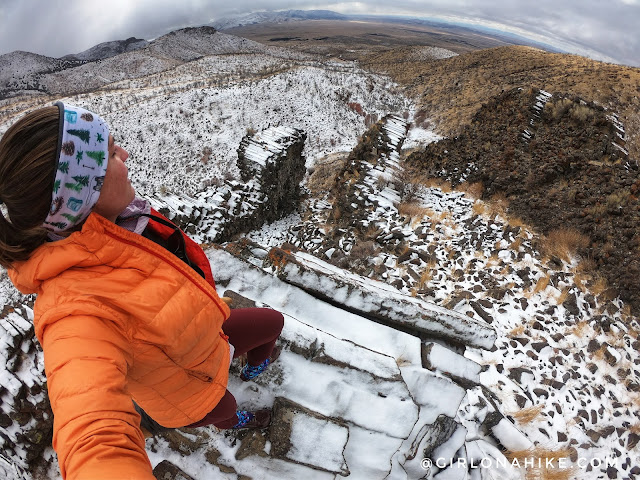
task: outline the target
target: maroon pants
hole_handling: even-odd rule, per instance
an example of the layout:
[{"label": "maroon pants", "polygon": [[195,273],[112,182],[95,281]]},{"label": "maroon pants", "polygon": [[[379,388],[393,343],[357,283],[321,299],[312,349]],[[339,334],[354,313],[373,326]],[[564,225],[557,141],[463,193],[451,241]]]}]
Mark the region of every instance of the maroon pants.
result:
[{"label": "maroon pants", "polygon": [[[223,324],[222,329],[229,338],[229,342],[235,347],[234,359],[245,353],[249,364],[255,366],[259,365],[270,356],[276,341],[280,334],[283,327],[284,321],[282,314],[272,309],[262,308],[231,309],[231,315]],[[225,394],[215,408],[201,420],[186,427],[192,428],[211,424],[224,430],[232,427],[239,422],[236,414],[237,404],[232,394],[227,390]]]}]

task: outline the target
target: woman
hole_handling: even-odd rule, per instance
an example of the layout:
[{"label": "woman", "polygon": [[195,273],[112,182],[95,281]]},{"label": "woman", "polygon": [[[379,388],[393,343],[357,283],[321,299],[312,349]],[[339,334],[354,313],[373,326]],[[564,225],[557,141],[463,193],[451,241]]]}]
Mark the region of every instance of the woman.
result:
[{"label": "woman", "polygon": [[153,479],[141,425],[154,433],[165,428],[213,424],[220,428],[265,427],[271,419],[268,410],[253,412],[237,411],[234,397],[226,390],[230,360],[246,352],[248,361],[241,374],[243,381],[255,378],[278,356],[274,346],[283,326],[283,315],[269,309],[230,310],[216,292],[208,260],[199,246],[137,196],[128,178],[127,152],[114,141],[105,122],[95,113],[59,102],[55,106],[43,108],[26,115],[6,132],[0,143],[0,195],[6,214],[0,216],[0,264],[8,269],[12,282],[23,293],[37,293],[34,318],[36,336],[43,348],[50,401],[54,414],[53,446],[57,452],[63,479]]}]

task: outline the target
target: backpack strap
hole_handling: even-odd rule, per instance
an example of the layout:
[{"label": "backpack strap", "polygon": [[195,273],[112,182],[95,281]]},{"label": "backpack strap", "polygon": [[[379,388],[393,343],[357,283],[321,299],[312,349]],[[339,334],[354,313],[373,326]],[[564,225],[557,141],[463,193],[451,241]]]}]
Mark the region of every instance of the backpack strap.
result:
[{"label": "backpack strap", "polygon": [[147,227],[155,236],[161,238],[162,242],[150,235],[144,235],[151,240],[159,244],[182,260],[193,269],[215,288],[215,283],[212,274],[209,261],[201,247],[174,224],[159,213],[152,209],[150,214],[138,214],[138,216],[143,216],[148,217],[150,221]]}]

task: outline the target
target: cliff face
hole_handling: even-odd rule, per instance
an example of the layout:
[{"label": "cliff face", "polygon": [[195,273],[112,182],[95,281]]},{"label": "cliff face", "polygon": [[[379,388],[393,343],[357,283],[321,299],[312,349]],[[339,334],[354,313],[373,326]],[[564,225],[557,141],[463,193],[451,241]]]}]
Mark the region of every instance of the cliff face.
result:
[{"label": "cliff face", "polygon": [[300,184],[305,174],[305,158],[302,153],[306,137],[305,133],[297,129],[285,127],[275,127],[266,130],[255,136],[246,135],[238,149],[238,165],[243,182],[258,181],[259,189],[268,203],[264,203],[256,213],[261,222],[272,222],[294,211],[297,206],[300,196]]},{"label": "cliff face", "polygon": [[596,105],[578,98],[533,90],[514,89],[496,97],[481,108],[460,135],[428,146],[425,150],[409,156],[408,165],[429,173],[446,177],[456,184],[463,182],[483,182],[485,199],[499,193],[509,201],[509,212],[546,234],[562,229],[575,230],[585,237],[578,251],[582,257],[591,259],[618,294],[636,310],[640,307],[640,264],[635,253],[640,245],[640,206],[637,195],[640,188],[639,167],[636,159],[629,158],[626,148],[624,129],[615,115]]},{"label": "cliff face", "polygon": [[151,200],[154,207],[174,221],[186,232],[201,243],[222,242],[230,240],[232,236],[258,228],[267,222],[273,222],[294,211],[298,205],[300,194],[300,184],[305,172],[305,159],[302,153],[306,137],[305,133],[297,129],[285,127],[274,127],[254,135],[248,135],[242,140],[238,149],[238,164],[242,181],[230,180],[199,193],[193,198],[182,195],[172,195],[158,196]]}]

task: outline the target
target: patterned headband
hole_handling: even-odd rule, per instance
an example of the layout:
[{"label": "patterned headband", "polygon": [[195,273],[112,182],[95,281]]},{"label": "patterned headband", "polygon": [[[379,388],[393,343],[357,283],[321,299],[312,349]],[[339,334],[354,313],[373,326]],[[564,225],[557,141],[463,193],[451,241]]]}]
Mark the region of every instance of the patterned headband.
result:
[{"label": "patterned headband", "polygon": [[67,230],[81,223],[89,216],[99,197],[108,162],[108,146],[109,130],[107,124],[99,116],[84,109],[57,102],[56,106],[60,109],[60,127],[58,141],[56,171],[50,212],[43,225],[45,229],[57,233]]}]

